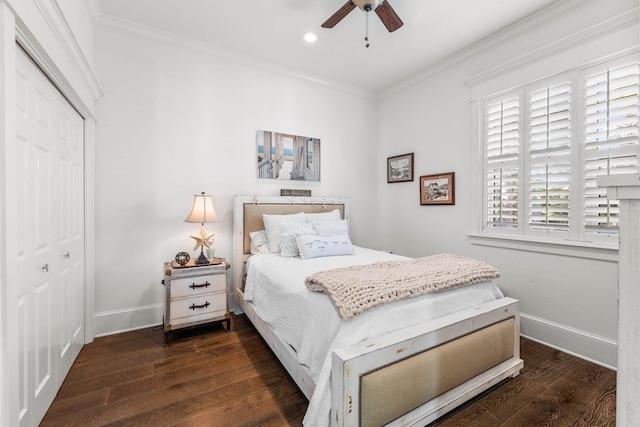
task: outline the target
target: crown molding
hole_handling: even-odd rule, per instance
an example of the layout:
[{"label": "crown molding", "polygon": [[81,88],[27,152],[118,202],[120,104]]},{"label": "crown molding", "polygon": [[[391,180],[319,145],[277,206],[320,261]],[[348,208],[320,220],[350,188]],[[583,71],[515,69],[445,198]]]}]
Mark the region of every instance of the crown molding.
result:
[{"label": "crown molding", "polygon": [[504,29],[493,34],[426,68],[421,72],[403,78],[401,82],[381,92],[380,98],[386,98],[435,74],[458,63],[515,38],[528,34],[576,12],[590,4],[600,0],[567,0],[557,2],[537,12],[526,17]]},{"label": "crown molding", "polygon": [[85,0],[92,19],[94,24],[95,25],[98,21],[101,14],[101,11],[98,2],[98,0]]},{"label": "crown molding", "polygon": [[33,2],[50,28],[59,44],[62,48],[87,89],[94,100],[100,99],[103,95],[102,90],[92,69],[75,38],[61,10],[57,1],[33,0]]},{"label": "crown molding", "polygon": [[519,68],[561,52],[571,49],[620,30],[640,23],[640,8],[635,8],[622,14],[604,21],[566,37],[555,41],[547,45],[488,69],[465,80],[466,85],[472,86],[497,77],[515,69]]},{"label": "crown molding", "polygon": [[318,76],[301,72],[266,61],[257,59],[247,55],[222,48],[206,43],[124,19],[106,15],[99,10],[96,24],[108,28],[133,33],[182,48],[198,51],[217,58],[244,65],[292,77],[335,89],[369,99],[378,100],[376,93],[362,88],[335,81]]},{"label": "crown molding", "polygon": [[[538,30],[600,0],[565,0],[557,2],[493,34],[426,68],[421,72],[402,78],[399,83],[379,91],[372,91],[295,70],[226,49],[127,20],[103,14],[95,0],[89,0],[90,9],[97,25],[130,32],[184,48],[196,50],[218,58],[307,81],[373,100],[379,101],[392,95],[454,65],[510,40]],[[468,79],[464,82],[471,85],[558,52],[581,44],[631,25],[638,24],[639,11],[635,8],[619,16],[615,17],[529,53],[477,74]]]}]

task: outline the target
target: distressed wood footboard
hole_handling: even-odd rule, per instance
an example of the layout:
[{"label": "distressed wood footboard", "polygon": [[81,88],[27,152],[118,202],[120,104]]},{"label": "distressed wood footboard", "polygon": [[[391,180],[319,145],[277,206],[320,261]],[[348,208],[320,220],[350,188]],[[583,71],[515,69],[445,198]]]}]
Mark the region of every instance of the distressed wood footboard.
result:
[{"label": "distressed wood footboard", "polygon": [[334,351],[332,363],[332,426],[362,426],[387,424],[393,426],[425,425],[506,378],[517,376],[523,365],[519,350],[519,301],[509,298],[497,300],[359,343]]},{"label": "distressed wood footboard", "polygon": [[276,356],[308,400],[312,398],[311,397],[315,388],[315,384],[311,376],[307,367],[298,363],[296,355],[291,346],[285,342],[280,340],[271,327],[266,323],[262,321],[256,313],[252,304],[244,302],[242,296],[242,292],[238,290],[237,295],[239,304],[241,304],[244,314],[248,317],[265,342]]}]

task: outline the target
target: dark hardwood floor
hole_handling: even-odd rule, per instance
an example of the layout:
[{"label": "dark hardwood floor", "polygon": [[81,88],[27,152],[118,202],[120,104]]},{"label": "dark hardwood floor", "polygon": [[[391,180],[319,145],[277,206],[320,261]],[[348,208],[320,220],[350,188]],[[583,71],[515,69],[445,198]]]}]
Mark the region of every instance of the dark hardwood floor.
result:
[{"label": "dark hardwood floor", "polygon": [[[169,347],[163,346],[163,331],[159,328],[152,328],[99,338],[83,348],[41,425],[50,426],[300,426],[308,402],[268,348],[245,316],[233,316],[233,331],[226,333],[221,325],[213,325],[176,334]],[[432,426],[615,426],[615,372],[522,338],[521,352],[526,366],[517,378],[508,380],[436,422]]]}]

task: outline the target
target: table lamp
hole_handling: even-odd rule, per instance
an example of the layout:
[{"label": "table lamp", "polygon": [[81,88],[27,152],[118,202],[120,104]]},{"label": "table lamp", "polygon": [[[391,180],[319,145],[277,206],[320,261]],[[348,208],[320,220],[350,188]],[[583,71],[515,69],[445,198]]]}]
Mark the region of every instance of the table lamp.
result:
[{"label": "table lamp", "polygon": [[207,236],[204,227],[204,222],[214,222],[219,221],[213,205],[212,196],[203,192],[199,195],[194,195],[194,202],[190,213],[184,222],[193,223],[201,223],[201,226],[199,236],[189,236],[197,242],[193,250],[201,249],[201,252],[198,258],[195,262],[196,265],[208,265],[209,261],[204,254],[204,247],[211,248],[213,238],[214,234]]}]

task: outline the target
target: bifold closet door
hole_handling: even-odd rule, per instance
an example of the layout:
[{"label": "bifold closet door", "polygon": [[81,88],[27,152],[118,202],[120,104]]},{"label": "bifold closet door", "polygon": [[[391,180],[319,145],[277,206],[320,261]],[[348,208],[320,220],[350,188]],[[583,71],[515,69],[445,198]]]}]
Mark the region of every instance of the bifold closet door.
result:
[{"label": "bifold closet door", "polygon": [[18,269],[17,294],[18,317],[15,324],[20,338],[19,353],[19,418],[21,426],[34,426],[39,423],[50,405],[84,342],[84,187],[83,149],[84,145],[83,119],[19,47],[16,56],[16,152],[18,221],[16,225],[18,238],[17,265]]}]

